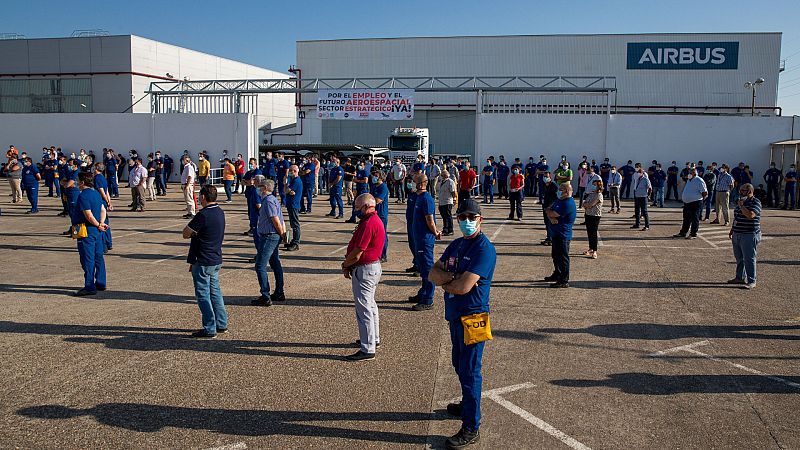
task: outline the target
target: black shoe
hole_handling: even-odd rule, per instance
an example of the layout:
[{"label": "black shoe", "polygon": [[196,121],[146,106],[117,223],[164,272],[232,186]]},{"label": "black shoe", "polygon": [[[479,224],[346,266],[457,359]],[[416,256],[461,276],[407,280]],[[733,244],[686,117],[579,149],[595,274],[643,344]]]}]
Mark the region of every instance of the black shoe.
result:
[{"label": "black shoe", "polygon": [[[361,343],[360,339],[354,342],[352,346],[355,348],[360,348],[361,344]],[[377,342],[376,344],[376,348],[380,347],[380,342]]]},{"label": "black shoe", "polygon": [[349,361],[362,361],[371,360],[375,359],[375,353],[366,353],[360,350],[359,351],[351,355],[346,356],[345,359]]},{"label": "black shoe", "polygon": [[334,218],[338,219],[343,219],[344,217],[343,215],[339,215]]},{"label": "black shoe", "polygon": [[415,296],[410,296],[407,301],[410,303],[419,303],[420,301],[420,299],[418,295],[413,295]]},{"label": "black shoe", "polygon": [[106,291],[106,286],[104,285],[96,285],[96,290],[99,291]]},{"label": "black shoe", "polygon": [[387,263],[388,261],[389,260],[385,257],[382,257],[380,260],[381,263]]},{"label": "black shoe", "polygon": [[418,272],[419,269],[415,266],[413,266],[404,270],[407,273],[411,273]]},{"label": "black shoe", "polygon": [[543,281],[548,282],[553,282],[557,280],[557,276],[553,275],[552,275],[544,278]]},{"label": "black shoe", "polygon": [[414,311],[423,311],[432,310],[433,308],[433,304],[418,303],[414,305],[410,308]]},{"label": "black shoe", "polygon": [[462,406],[461,402],[457,402],[459,403],[452,403],[448,404],[446,409],[448,414],[455,417],[462,417]]},{"label": "black shoe", "polygon": [[73,296],[78,297],[93,295],[96,295],[96,291],[91,291],[84,289],[82,289],[73,294]]},{"label": "black shoe", "polygon": [[334,217],[336,216],[335,213],[328,213],[330,214],[326,214],[325,217]]},{"label": "black shoe", "polygon": [[251,301],[251,305],[258,306],[265,306],[267,307],[272,305],[272,303],[271,299],[260,296],[259,298]]},{"label": "black shoe", "polygon": [[552,284],[548,287],[553,288],[568,288],[570,287],[568,282],[557,282]]},{"label": "black shoe", "polygon": [[56,215],[59,217],[66,217],[67,215],[67,213],[62,212]]},{"label": "black shoe", "polygon": [[295,251],[299,250],[299,245],[295,244],[287,245],[285,249],[288,251]]},{"label": "black shoe", "polygon": [[285,294],[283,293],[274,293],[270,295],[270,301],[273,302],[281,302],[286,301]]},{"label": "black shoe", "polygon": [[447,439],[445,443],[446,448],[458,450],[479,442],[480,440],[480,435],[478,430],[471,432],[466,429],[467,428],[462,427],[457,434]]},{"label": "black shoe", "polygon": [[551,246],[553,241],[546,239],[542,241],[541,240],[540,245],[548,246]]},{"label": "black shoe", "polygon": [[636,225],[633,225],[629,228],[633,229],[637,229],[641,226],[638,224],[634,224]]},{"label": "black shoe", "polygon": [[63,232],[62,231],[61,235],[68,236],[70,236],[72,234],[71,230],[68,230]]},{"label": "black shoe", "polygon": [[196,338],[209,338],[207,339],[215,338],[217,334],[212,334],[208,333],[205,329],[202,329],[191,334],[191,337]]},{"label": "black shoe", "polygon": [[352,224],[356,223],[356,220],[355,219],[349,219],[344,222],[346,223],[354,223]]},{"label": "black shoe", "polygon": [[247,236],[250,235],[250,231],[249,230],[242,233],[243,236]]},{"label": "black shoe", "polygon": [[686,235],[684,234],[678,233],[676,234],[675,234],[671,237],[678,238],[686,238]]},{"label": "black shoe", "polygon": [[255,258],[250,258],[248,261],[249,264],[254,264],[256,260]]},{"label": "black shoe", "polygon": [[216,328],[217,334],[224,334],[228,333],[228,328]]}]

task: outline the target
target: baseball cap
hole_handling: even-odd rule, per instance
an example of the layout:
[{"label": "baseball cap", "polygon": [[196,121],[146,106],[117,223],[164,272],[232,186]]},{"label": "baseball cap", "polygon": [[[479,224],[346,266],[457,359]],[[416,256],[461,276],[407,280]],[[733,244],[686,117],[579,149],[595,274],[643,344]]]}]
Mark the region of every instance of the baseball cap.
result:
[{"label": "baseball cap", "polygon": [[481,210],[479,204],[475,200],[471,199],[466,199],[459,204],[456,214],[459,215],[466,214],[481,215]]}]

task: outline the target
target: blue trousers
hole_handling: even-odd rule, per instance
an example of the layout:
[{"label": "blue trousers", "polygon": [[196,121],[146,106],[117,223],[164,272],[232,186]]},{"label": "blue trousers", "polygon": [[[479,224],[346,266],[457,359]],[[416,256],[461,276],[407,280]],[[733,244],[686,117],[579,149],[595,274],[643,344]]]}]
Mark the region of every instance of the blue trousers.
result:
[{"label": "blue trousers", "polygon": [[313,185],[309,184],[303,183],[303,190],[301,200],[301,206],[300,210],[302,211],[311,212],[312,207],[313,189]]},{"label": "blue trousers", "polygon": [[48,197],[52,197],[54,194],[54,189],[57,194],[57,190],[54,175],[52,172],[47,172],[47,170],[44,174],[45,185],[48,189]]},{"label": "blue trousers", "polygon": [[434,237],[431,235],[426,235],[425,237],[415,238],[416,256],[416,261],[422,280],[422,284],[417,294],[421,303],[428,304],[432,304],[435,290],[435,286],[433,282],[429,281],[428,277],[434,263]]},{"label": "blue trousers", "polygon": [[329,199],[331,207],[331,211],[330,214],[335,215],[338,207],[338,217],[343,216],[343,203],[341,195],[341,188],[336,188],[331,188],[330,193]]},{"label": "blue trousers", "polygon": [[25,192],[28,200],[31,206],[30,212],[38,212],[38,184],[30,186],[26,186]]},{"label": "blue trousers", "polygon": [[551,225],[550,220],[547,215],[546,209],[543,205],[542,209],[543,211],[544,223],[546,231],[546,239],[547,241],[551,241]]},{"label": "blue trousers", "polygon": [[276,233],[260,234],[258,252],[256,256],[255,267],[260,288],[260,293],[262,297],[269,298],[270,294],[270,289],[269,280],[266,268],[268,263],[274,274],[276,283],[275,293],[279,294],[284,292],[284,277],[282,265],[279,256],[279,245],[282,238]]},{"label": "blue trousers", "polygon": [[[106,250],[111,250],[113,247],[112,231],[110,227],[107,230],[101,233],[101,239]],[[109,225],[109,219],[107,214],[105,222],[106,225]]]},{"label": "blue trousers", "polygon": [[553,261],[554,267],[553,275],[558,282],[565,283],[569,281],[570,265],[569,248],[570,244],[570,240],[565,240],[562,235],[553,234],[552,239],[551,256]]},{"label": "blue trousers", "polygon": [[109,186],[109,196],[119,196],[119,191],[117,175],[115,171],[107,173],[107,179]]},{"label": "blue trousers", "polygon": [[701,216],[703,215],[702,210],[705,209],[704,219],[707,220],[709,219],[711,211],[713,207],[713,196],[709,195],[703,200],[701,208]]},{"label": "blue trousers", "polygon": [[224,187],[224,191],[229,202],[232,198],[232,187],[234,180],[223,180]]},{"label": "blue trousers", "polygon": [[761,240],[761,233],[740,233],[734,232],[732,236],[732,243],[734,255],[736,262],[736,278],[752,283],[756,283],[756,273],[757,247]]},{"label": "blue trousers", "polygon": [[406,217],[406,228],[408,241],[408,245],[412,255],[412,266],[418,268],[416,252],[412,227],[413,225],[412,219]]},{"label": "blue trousers", "polygon": [[452,364],[459,379],[462,392],[461,406],[462,410],[462,422],[464,427],[471,431],[477,430],[480,425],[480,405],[482,389],[482,358],[485,342],[465,346],[464,339],[464,328],[459,318],[448,322],[452,347]]},{"label": "blue trousers", "polygon": [[661,187],[653,187],[653,204],[658,206],[659,207],[663,207],[664,205],[664,198],[665,194],[664,190],[664,186],[659,186]]},{"label": "blue trousers", "polygon": [[784,195],[784,207],[791,208],[795,208],[796,204],[796,194],[797,186],[796,182],[786,183]]},{"label": "blue trousers", "polygon": [[492,182],[483,181],[482,186],[484,200],[484,203],[493,203],[493,198],[494,196],[493,191],[493,187]]},{"label": "blue trousers", "polygon": [[203,327],[208,334],[216,335],[218,329],[227,329],[228,325],[228,317],[219,283],[219,272],[222,265],[207,266],[203,266],[196,263],[192,265],[192,274],[196,296],[201,314]]},{"label": "blue trousers", "polygon": [[384,226],[385,232],[385,241],[382,253],[382,258],[386,258],[387,256],[388,242],[388,215],[387,217],[383,217],[379,216]]},{"label": "blue trousers", "polygon": [[96,292],[98,286],[102,287],[106,287],[106,273],[104,259],[104,246],[99,232],[95,228],[94,232],[90,230],[87,237],[77,240],[77,246],[79,254],[81,266],[83,268],[85,281],[83,289],[92,292]]},{"label": "blue trousers", "polygon": [[631,184],[631,180],[628,176],[622,180],[620,193],[620,197],[624,197],[626,199],[630,198]]}]

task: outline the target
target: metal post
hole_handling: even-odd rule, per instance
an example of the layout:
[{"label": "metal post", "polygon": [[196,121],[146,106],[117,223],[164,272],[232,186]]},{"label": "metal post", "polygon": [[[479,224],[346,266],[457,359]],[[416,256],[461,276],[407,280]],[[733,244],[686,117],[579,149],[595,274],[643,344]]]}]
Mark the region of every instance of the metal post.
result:
[{"label": "metal post", "polygon": [[754,116],[755,107],[756,91],[756,86],[755,83],[752,87],[752,95],[751,112],[751,116]]}]

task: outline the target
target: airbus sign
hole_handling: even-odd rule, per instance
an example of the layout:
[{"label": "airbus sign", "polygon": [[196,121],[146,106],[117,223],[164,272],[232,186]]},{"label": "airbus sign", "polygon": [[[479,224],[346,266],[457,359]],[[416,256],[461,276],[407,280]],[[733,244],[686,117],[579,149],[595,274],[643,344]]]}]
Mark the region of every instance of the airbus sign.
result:
[{"label": "airbus sign", "polygon": [[738,69],[738,62],[739,42],[652,42],[648,43],[627,43],[627,69],[674,70],[703,70]]}]

